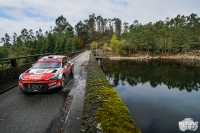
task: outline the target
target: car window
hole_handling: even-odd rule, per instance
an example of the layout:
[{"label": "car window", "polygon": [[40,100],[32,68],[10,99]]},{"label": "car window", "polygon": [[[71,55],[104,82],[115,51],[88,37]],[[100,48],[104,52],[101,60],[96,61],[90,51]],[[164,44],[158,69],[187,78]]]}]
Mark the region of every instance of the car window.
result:
[{"label": "car window", "polygon": [[61,64],[61,62],[37,62],[31,67],[34,68],[60,68]]},{"label": "car window", "polygon": [[68,61],[69,63],[70,59],[68,56]]},{"label": "car window", "polygon": [[62,66],[66,65],[67,63],[67,59],[64,57],[62,61]]}]

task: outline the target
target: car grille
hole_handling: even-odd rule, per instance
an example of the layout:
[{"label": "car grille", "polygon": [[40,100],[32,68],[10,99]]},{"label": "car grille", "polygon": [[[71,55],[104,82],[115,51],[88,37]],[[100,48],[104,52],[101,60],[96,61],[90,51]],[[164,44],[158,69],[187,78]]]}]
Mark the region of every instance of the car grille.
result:
[{"label": "car grille", "polygon": [[35,90],[41,91],[46,90],[46,84],[24,84],[24,87],[29,91],[35,91],[33,90],[37,91]]}]

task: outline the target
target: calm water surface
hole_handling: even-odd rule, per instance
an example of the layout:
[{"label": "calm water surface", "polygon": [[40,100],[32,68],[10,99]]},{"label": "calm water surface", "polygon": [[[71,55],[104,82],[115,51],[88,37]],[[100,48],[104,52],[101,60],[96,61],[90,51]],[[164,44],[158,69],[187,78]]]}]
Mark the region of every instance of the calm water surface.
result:
[{"label": "calm water surface", "polygon": [[[144,61],[122,60],[101,60],[101,67],[111,85],[115,88],[122,100],[128,108],[130,112],[130,115],[133,119],[138,127],[141,129],[142,133],[183,133],[179,129],[178,122],[183,120],[186,118],[192,118],[196,122],[200,122],[200,90],[199,92],[200,84],[200,67],[199,62],[188,62],[169,60],[162,60]],[[188,130],[184,132],[195,132]],[[198,128],[197,132],[199,133],[200,129]]]}]

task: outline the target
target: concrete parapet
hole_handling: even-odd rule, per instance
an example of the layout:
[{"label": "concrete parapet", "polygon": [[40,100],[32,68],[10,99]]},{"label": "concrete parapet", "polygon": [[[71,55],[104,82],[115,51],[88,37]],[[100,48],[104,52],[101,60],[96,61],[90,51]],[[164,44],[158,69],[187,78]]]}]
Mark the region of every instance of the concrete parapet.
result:
[{"label": "concrete parapet", "polygon": [[88,72],[86,86],[84,102],[83,116],[82,121],[82,126],[81,131],[86,133],[90,132],[109,133],[123,132],[136,133],[140,133],[140,129],[136,127],[135,123],[129,115],[129,110],[121,100],[116,91],[112,87],[107,80],[105,76],[92,53],[90,55],[88,66]]}]

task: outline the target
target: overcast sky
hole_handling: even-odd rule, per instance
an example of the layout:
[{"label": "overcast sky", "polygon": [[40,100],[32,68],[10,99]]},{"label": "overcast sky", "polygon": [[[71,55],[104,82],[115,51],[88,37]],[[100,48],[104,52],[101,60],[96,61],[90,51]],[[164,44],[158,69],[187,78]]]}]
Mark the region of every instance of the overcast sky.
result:
[{"label": "overcast sky", "polygon": [[122,22],[128,22],[130,26],[134,20],[138,20],[140,23],[145,24],[149,22],[155,23],[157,21],[162,20],[164,21],[167,17],[172,18],[176,17],[178,14],[188,16],[192,13],[197,14],[200,18],[200,0],[0,0],[0,38],[4,37],[5,33],[8,33],[11,37],[15,31],[19,36],[21,33],[21,31],[24,27],[28,30],[32,29],[35,33],[40,27],[43,32],[49,31],[51,26],[54,27],[55,25],[55,19],[62,14],[73,27],[81,20],[88,19],[90,14],[95,13],[96,16],[100,15],[104,18],[113,18],[115,17],[121,19]]}]

